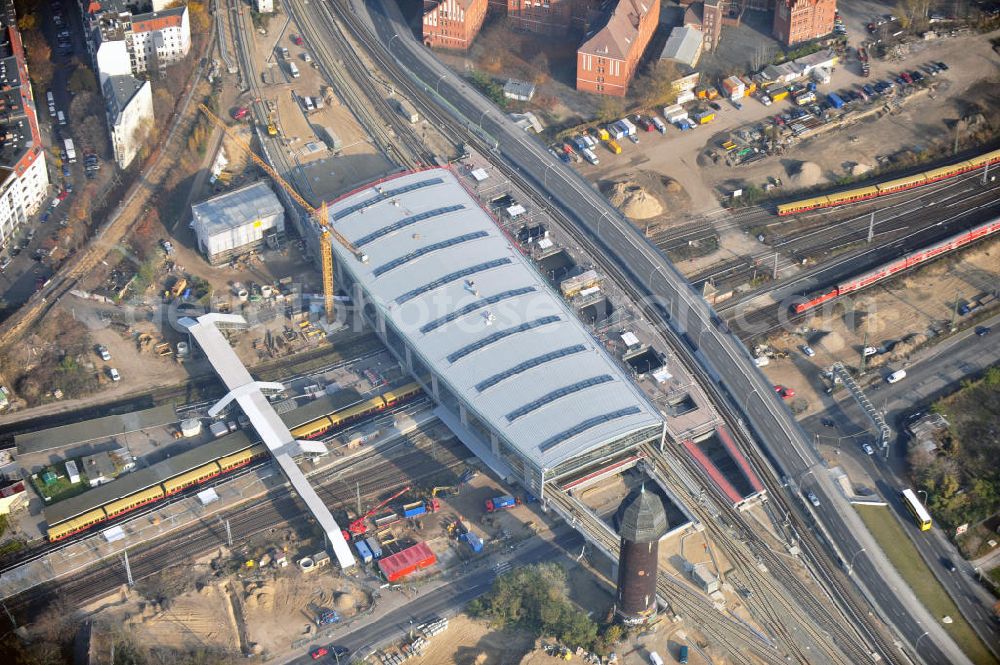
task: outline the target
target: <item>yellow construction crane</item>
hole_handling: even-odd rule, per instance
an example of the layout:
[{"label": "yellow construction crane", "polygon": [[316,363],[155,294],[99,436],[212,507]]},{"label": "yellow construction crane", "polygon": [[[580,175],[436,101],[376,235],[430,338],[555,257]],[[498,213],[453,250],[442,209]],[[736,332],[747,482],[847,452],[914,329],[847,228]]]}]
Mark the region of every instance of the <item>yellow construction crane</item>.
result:
[{"label": "yellow construction crane", "polygon": [[306,211],[321,229],[320,238],[322,271],[326,319],[329,324],[334,322],[334,275],[331,236],[361,262],[367,263],[367,255],[362,252],[329,224],[325,201],[318,210],[311,205],[263,159],[258,156],[244,139],[232,131],[230,127],[204,104],[199,104],[199,109],[213,122],[220,127],[231,140],[238,146]]}]

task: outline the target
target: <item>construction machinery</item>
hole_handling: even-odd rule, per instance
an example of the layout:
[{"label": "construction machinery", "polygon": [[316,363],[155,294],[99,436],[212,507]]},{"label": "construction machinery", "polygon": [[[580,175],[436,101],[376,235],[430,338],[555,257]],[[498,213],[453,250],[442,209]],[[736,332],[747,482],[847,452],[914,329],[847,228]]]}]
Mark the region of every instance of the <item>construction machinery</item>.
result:
[{"label": "construction machinery", "polygon": [[431,497],[429,501],[429,506],[430,512],[437,512],[440,508],[440,503],[437,497],[439,493],[445,496],[451,496],[459,493],[459,488],[454,486],[444,486],[442,487],[434,487],[431,492]]},{"label": "construction machinery", "polygon": [[352,254],[355,258],[363,263],[367,263],[368,257],[330,225],[325,201],[318,210],[311,205],[262,158],[257,155],[241,136],[232,131],[228,125],[204,104],[199,104],[199,109],[214,123],[266,173],[300,206],[306,211],[320,229],[320,240],[321,262],[324,292],[325,315],[328,323],[334,323],[334,295],[335,291],[333,262],[332,239],[334,239]]},{"label": "construction machinery", "polygon": [[345,540],[350,541],[353,537],[365,535],[368,531],[367,520],[388,504],[404,494],[410,490],[410,486],[406,486],[388,498],[373,507],[353,521],[349,524],[348,529],[342,532]]}]

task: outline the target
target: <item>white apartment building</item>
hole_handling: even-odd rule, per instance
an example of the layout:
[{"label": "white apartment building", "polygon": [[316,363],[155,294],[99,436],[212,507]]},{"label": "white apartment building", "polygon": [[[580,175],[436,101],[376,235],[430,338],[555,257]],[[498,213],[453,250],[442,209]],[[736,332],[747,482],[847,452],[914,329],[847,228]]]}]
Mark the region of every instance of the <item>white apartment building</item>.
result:
[{"label": "white apartment building", "polygon": [[32,93],[20,35],[17,29],[15,16],[7,1],[3,0],[0,4],[0,106],[4,111],[0,118],[0,247],[7,246],[18,227],[40,208],[48,193],[49,182],[44,150],[41,141]]},{"label": "white apartment building", "polygon": [[102,85],[103,92],[106,102],[107,116],[115,159],[120,168],[126,169],[135,158],[139,151],[153,122],[153,110],[151,86],[150,81],[141,81],[130,75],[107,76]]},{"label": "white apartment building", "polygon": [[133,15],[131,21],[131,30],[125,33],[134,73],[138,73],[158,69],[184,58],[188,54],[191,44],[189,13],[186,5],[180,7],[144,14]]}]

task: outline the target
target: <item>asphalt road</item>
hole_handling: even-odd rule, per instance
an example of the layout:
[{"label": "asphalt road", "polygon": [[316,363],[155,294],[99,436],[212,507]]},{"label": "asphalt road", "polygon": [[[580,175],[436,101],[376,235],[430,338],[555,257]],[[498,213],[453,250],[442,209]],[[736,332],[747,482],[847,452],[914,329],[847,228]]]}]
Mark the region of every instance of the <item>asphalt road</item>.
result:
[{"label": "asphalt road", "polygon": [[[318,640],[308,646],[303,654],[285,662],[302,665],[313,662],[310,653],[318,647],[333,644],[349,648],[352,654],[368,655],[377,648],[405,637],[412,626],[434,616],[451,616],[468,602],[489,590],[496,576],[495,568],[479,568],[448,578],[447,582],[411,598],[400,601],[399,591],[383,591],[382,603],[395,605],[395,609],[377,612],[370,621],[360,621],[344,633],[335,632],[326,642]],[[518,565],[528,565],[551,559],[577,549],[584,543],[582,538],[576,531],[566,531],[552,540],[530,539],[515,555]],[[322,662],[333,662],[333,658],[328,656]]]},{"label": "asphalt road", "polygon": [[[929,532],[919,531],[897,496],[899,489],[911,485],[906,474],[906,436],[902,429],[903,418],[916,410],[925,410],[934,400],[958,388],[961,381],[1000,362],[1000,335],[995,332],[985,337],[976,336],[972,327],[927,351],[906,367],[907,377],[897,384],[879,383],[866,392],[877,407],[885,408],[887,421],[892,426],[894,435],[888,461],[878,455],[869,457],[860,448],[858,435],[865,430],[865,419],[860,409],[850,399],[840,402],[834,429],[822,426],[823,413],[806,419],[802,425],[825,442],[836,444],[838,436],[840,453],[853,457],[870,475],[880,493],[888,500],[932,572],[946,589],[961,611],[987,645],[1000,645],[1000,627],[990,617],[993,598],[976,580],[979,572],[961,556],[942,530],[936,526]],[[984,323],[1000,331],[1000,315]],[[957,566],[957,572],[950,573],[944,564],[945,559]]]},{"label": "asphalt road", "polygon": [[[440,96],[438,106],[463,119],[471,131],[494,138],[495,151],[559,206],[616,262],[671,327],[682,337],[705,372],[729,395],[732,406],[744,415],[741,424],[748,427],[782,473],[797,476],[807,473],[821,463],[807,436],[776,396],[770,383],[753,365],[749,351],[728,330],[667,259],[642,237],[608,202],[575,172],[549,153],[545,147],[516,126],[492,104],[435,59],[431,53],[415,40],[409,29],[385,2],[376,0],[354,10],[367,11],[382,44],[391,51],[393,57],[422,82],[428,94]],[[876,597],[884,614],[891,618],[910,646],[919,643],[921,655],[929,662],[968,663],[967,659],[907,588],[888,595],[886,589],[905,586],[886,558],[876,556],[874,565],[867,559],[855,566],[854,571],[868,589],[878,589],[882,595]],[[825,475],[817,474],[810,488],[823,498],[819,516],[830,531],[830,546],[843,551],[878,550],[853,510]]]}]

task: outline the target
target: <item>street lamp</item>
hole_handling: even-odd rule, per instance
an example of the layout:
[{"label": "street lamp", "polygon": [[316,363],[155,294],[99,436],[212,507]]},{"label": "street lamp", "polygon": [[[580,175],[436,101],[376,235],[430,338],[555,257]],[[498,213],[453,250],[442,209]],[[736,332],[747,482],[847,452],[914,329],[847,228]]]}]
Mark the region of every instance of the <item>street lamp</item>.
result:
[{"label": "street lamp", "polygon": [[863,547],[853,554],[847,568],[848,575],[852,575],[854,562],[857,556],[867,550]]},{"label": "street lamp", "polygon": [[914,651],[918,653],[919,653],[918,646],[919,648],[919,643],[921,639],[929,634],[929,631],[924,631],[917,639],[914,645]]},{"label": "street lamp", "polygon": [[928,495],[926,491],[918,489],[918,491],[917,489],[918,494],[923,494],[924,498],[924,505],[926,506],[928,503]]}]

